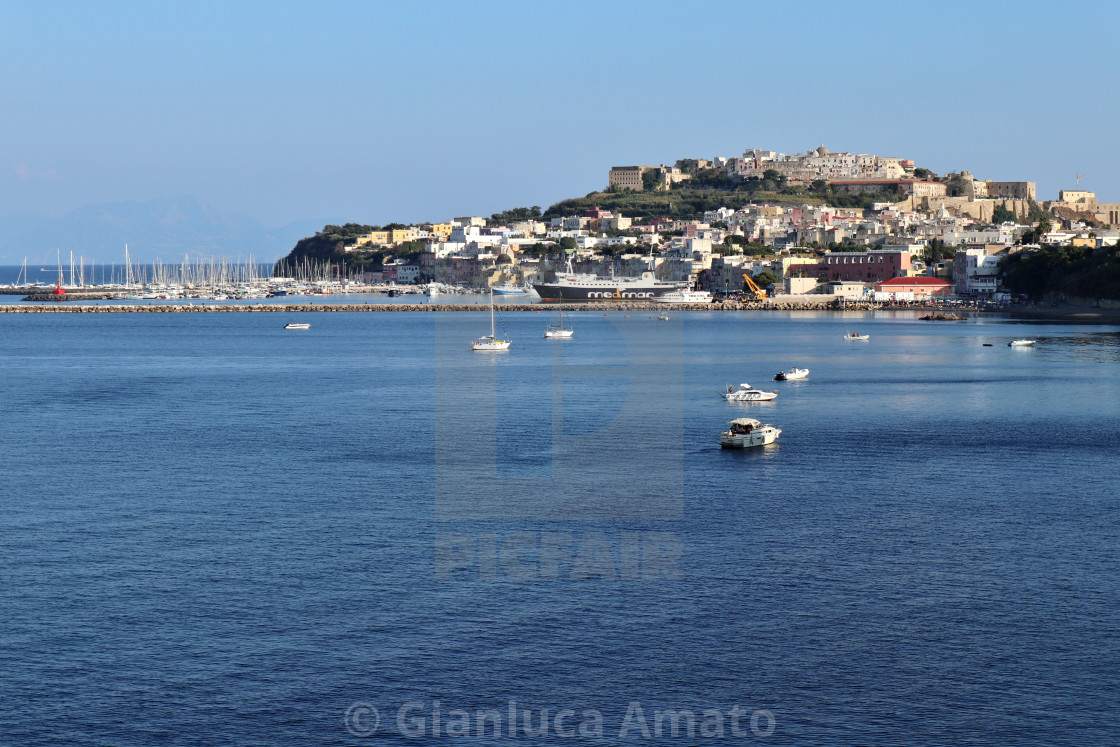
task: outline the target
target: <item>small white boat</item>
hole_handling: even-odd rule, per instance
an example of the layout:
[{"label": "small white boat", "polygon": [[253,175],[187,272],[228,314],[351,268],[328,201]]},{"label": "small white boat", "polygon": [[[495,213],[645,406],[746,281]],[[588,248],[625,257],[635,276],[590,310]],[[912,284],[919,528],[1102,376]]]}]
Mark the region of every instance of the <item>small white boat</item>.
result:
[{"label": "small white boat", "polygon": [[285,325],[284,329],[289,330],[307,330],[311,327],[309,323],[301,323],[291,322]]},{"label": "small white boat", "polygon": [[774,380],[784,381],[787,380],[798,380],[807,378],[809,374],[809,369],[792,368],[787,371],[781,371],[774,376]]},{"label": "small white boat", "polygon": [[672,317],[666,312],[661,312],[655,319],[662,321],[672,321]]},{"label": "small white boat", "polygon": [[493,297],[493,291],[491,291],[490,298],[491,322],[491,328],[490,335],[481,337],[471,343],[471,351],[478,351],[487,352],[494,351],[506,351],[510,346],[512,341],[508,339],[503,339],[499,340],[496,336]]},{"label": "small white boat", "polygon": [[775,399],[779,393],[753,389],[749,383],[742,383],[737,390],[729,385],[727,392],[720,395],[729,402],[746,402],[767,401]]},{"label": "small white boat", "polygon": [[544,333],[544,337],[550,339],[568,339],[572,337],[574,331],[571,326],[565,327],[564,325],[562,312],[558,310],[558,318],[557,323],[549,326]]},{"label": "small white boat", "polygon": [[711,303],[712,299],[712,294],[707,291],[696,291],[692,290],[678,289],[658,296],[653,299],[656,303],[673,304],[698,303]]},{"label": "small white boat", "polygon": [[1017,339],[1009,342],[1008,345],[1010,347],[1029,347],[1035,345],[1036,341],[1037,340],[1024,338],[1025,339]]},{"label": "small white boat", "polygon": [[507,282],[492,287],[492,292],[501,295],[523,295],[527,292],[524,287],[515,285],[511,283]]},{"label": "small white boat", "polygon": [[868,335],[862,335],[859,333],[853,333],[851,332],[845,335],[844,339],[850,341],[868,341],[870,336]]},{"label": "small white boat", "polygon": [[780,437],[782,431],[774,426],[749,418],[739,418],[729,422],[730,428],[722,432],[720,438],[720,444],[722,448],[747,448],[772,444]]}]

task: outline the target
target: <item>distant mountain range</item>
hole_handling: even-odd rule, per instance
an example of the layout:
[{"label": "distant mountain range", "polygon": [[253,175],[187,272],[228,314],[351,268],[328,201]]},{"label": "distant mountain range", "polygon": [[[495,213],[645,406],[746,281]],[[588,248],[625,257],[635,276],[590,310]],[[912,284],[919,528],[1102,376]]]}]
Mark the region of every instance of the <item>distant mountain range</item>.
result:
[{"label": "distant mountain range", "polygon": [[31,263],[54,262],[59,250],[67,261],[70,252],[103,262],[123,262],[126,243],[133,261],[145,263],[159,260],[175,263],[188,253],[192,256],[223,256],[235,261],[239,256],[246,260],[251,253],[255,261],[271,261],[286,255],[300,238],[312,235],[325,225],[325,221],[301,220],[278,227],[266,227],[247,215],[219,212],[194,197],[183,196],[142,202],[109,203],[85,206],[57,219],[25,214],[11,214],[0,218],[0,264],[11,265],[20,264],[26,256]]}]

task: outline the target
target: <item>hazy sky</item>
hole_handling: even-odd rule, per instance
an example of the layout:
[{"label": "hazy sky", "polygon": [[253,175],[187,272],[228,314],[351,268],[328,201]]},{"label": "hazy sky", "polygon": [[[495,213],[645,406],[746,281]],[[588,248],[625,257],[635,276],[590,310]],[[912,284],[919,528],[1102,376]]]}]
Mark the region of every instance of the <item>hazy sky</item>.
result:
[{"label": "hazy sky", "polygon": [[1120,150],[1117,145],[1120,3],[1100,3],[576,2],[441,3],[431,2],[0,2],[0,215],[26,211],[57,216],[86,204],[194,194],[222,211],[244,212],[271,226],[298,219],[341,218],[374,223],[429,220],[551,202],[604,187],[610,165],[671,162],[681,157],[738,156],[746,146],[798,152],[814,146],[911,158],[940,173],[968,168],[981,179],[1038,181],[1040,198],[1051,199],[1083,172],[1082,186],[1120,202]]}]

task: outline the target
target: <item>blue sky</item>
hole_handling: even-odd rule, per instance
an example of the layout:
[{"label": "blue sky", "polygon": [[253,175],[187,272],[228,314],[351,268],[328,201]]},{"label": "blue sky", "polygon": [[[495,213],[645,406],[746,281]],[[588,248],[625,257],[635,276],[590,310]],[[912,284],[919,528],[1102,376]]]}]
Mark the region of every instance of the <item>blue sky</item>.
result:
[{"label": "blue sky", "polygon": [[193,194],[222,211],[243,212],[271,226],[299,219],[347,219],[371,223],[430,220],[551,202],[604,187],[609,166],[739,154],[748,146],[796,152],[823,143],[832,149],[907,157],[940,173],[968,168],[981,179],[1038,181],[1040,199],[1072,186],[1077,171],[1102,200],[1120,201],[1120,151],[1116,143],[1120,41],[1118,4],[824,2],[410,3],[338,2],[47,3],[4,0],[0,4],[0,215],[23,211],[57,216],[87,204]]}]

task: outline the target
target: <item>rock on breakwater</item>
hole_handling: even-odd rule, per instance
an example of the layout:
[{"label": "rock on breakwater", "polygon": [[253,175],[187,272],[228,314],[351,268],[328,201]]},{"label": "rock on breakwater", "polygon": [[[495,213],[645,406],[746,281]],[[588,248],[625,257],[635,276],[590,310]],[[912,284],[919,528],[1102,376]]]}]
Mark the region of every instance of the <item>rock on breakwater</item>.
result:
[{"label": "rock on breakwater", "polygon": [[[67,304],[60,302],[47,305],[0,305],[0,313],[233,313],[240,312],[263,313],[380,312],[485,312],[490,308],[484,304],[207,304],[172,304],[166,303],[138,304]],[[713,311],[770,310],[825,310],[838,308],[833,300],[823,300],[817,304],[771,302],[765,301],[688,304],[661,304],[645,302],[598,304],[509,304],[495,305],[502,312],[528,311],[619,311]]]},{"label": "rock on breakwater", "polygon": [[[485,312],[489,307],[485,304],[380,304],[366,303],[278,304],[268,303],[224,304],[191,303],[187,304],[156,303],[114,304],[66,303],[59,299],[51,299],[59,302],[41,305],[0,304],[0,313],[279,313],[295,314],[331,312]],[[663,304],[648,302],[542,304],[500,304],[495,307],[501,312],[534,311],[543,313],[554,310],[608,312],[755,311],[872,311],[903,308],[894,305],[823,297],[819,299],[800,297],[786,298],[778,297],[751,301],[734,301],[692,304]]]}]

